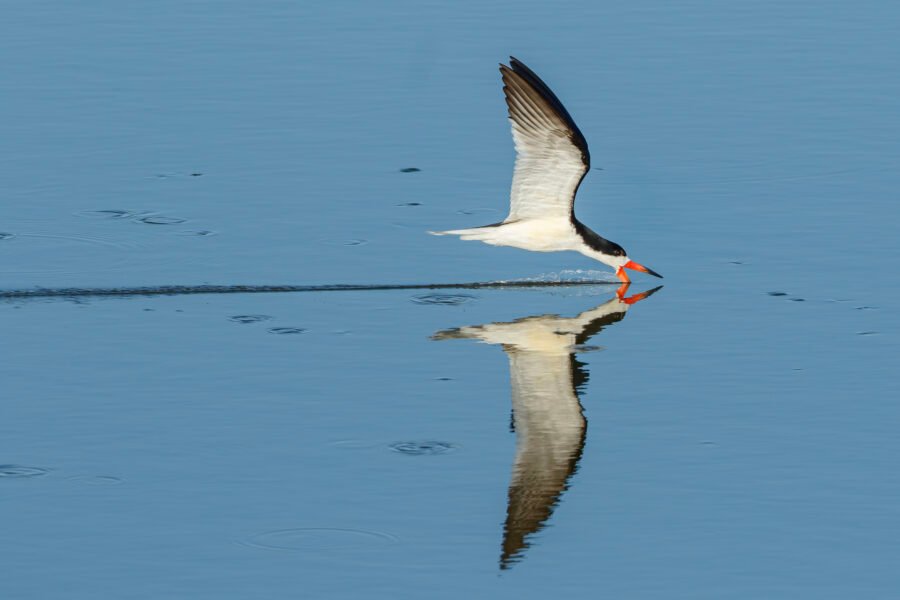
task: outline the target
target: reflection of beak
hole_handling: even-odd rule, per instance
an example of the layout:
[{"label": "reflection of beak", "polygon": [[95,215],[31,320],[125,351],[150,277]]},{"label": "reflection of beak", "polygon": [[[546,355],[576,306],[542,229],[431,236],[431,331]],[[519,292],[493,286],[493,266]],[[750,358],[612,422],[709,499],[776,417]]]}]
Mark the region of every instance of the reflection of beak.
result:
[{"label": "reflection of beak", "polygon": [[646,273],[659,278],[663,276],[648,268],[633,261],[629,261],[623,266],[626,268]]},{"label": "reflection of beak", "polygon": [[623,283],[617,290],[616,294],[620,302],[630,305],[634,304],[650,296],[659,290],[664,286],[659,286],[641,293],[636,294],[626,298],[625,294],[630,284],[628,283]]}]

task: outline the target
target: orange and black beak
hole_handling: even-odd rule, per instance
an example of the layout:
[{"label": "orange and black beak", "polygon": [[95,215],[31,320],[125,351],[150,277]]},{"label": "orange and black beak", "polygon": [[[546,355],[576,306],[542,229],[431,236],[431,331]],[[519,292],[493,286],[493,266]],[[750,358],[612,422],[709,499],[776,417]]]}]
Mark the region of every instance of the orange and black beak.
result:
[{"label": "orange and black beak", "polygon": [[662,275],[648,268],[633,261],[629,261],[623,266],[626,268],[646,273],[655,277],[662,278]]}]

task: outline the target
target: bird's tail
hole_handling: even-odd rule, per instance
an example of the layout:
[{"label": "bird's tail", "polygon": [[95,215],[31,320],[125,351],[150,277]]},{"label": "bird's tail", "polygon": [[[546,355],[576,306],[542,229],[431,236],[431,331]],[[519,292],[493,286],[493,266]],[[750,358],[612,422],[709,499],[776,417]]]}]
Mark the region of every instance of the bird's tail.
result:
[{"label": "bird's tail", "polygon": [[458,235],[463,240],[474,240],[483,241],[487,243],[492,243],[496,236],[498,228],[503,223],[498,223],[480,227],[463,229],[440,231],[429,231],[428,233],[434,235]]}]

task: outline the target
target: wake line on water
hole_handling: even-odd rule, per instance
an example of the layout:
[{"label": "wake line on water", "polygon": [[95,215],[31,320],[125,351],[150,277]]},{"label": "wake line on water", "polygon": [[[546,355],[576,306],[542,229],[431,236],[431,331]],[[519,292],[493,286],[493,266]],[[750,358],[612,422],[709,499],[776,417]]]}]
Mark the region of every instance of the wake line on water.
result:
[{"label": "wake line on water", "polygon": [[474,289],[538,288],[586,286],[619,286],[620,282],[605,280],[513,280],[501,281],[457,283],[405,284],[340,284],[318,285],[182,285],[113,288],[41,288],[0,290],[0,299],[50,298],[55,297],[75,298],[82,297],[168,296],[202,294],[294,293],[305,292],[374,291],[405,290]]}]

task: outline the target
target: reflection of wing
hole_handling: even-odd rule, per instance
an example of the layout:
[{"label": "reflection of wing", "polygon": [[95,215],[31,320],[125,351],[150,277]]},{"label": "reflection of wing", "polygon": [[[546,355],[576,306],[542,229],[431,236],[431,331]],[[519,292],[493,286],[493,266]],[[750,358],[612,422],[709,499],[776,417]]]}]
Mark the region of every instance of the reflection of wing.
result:
[{"label": "reflection of wing", "polygon": [[578,396],[581,386],[588,380],[583,365],[574,358],[575,345],[582,343],[605,327],[622,319],[630,304],[615,297],[610,301],[570,319],[551,315],[524,318],[508,323],[494,323],[438,332],[433,339],[469,338],[502,345],[509,358],[514,427],[517,437],[516,453],[509,490],[508,509],[500,564],[501,568],[509,568],[529,546],[528,537],[539,531],[550,517],[578,464],[585,441],[587,425]]},{"label": "reflection of wing", "polygon": [[556,355],[512,349],[508,351],[510,366],[514,423],[517,437],[516,452],[508,495],[508,506],[500,568],[508,568],[529,545],[525,537],[540,530],[551,515],[577,466],[584,446],[587,424],[575,389],[574,371],[580,367],[571,353]]}]

